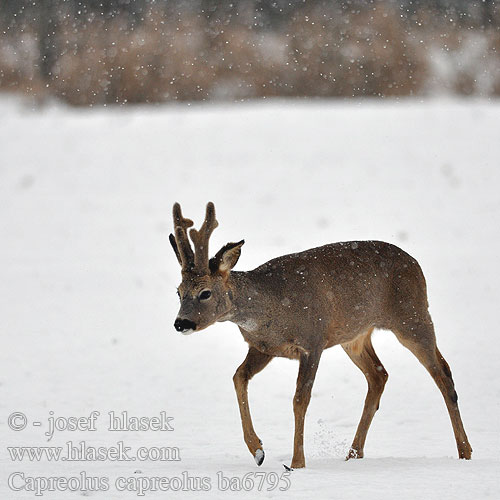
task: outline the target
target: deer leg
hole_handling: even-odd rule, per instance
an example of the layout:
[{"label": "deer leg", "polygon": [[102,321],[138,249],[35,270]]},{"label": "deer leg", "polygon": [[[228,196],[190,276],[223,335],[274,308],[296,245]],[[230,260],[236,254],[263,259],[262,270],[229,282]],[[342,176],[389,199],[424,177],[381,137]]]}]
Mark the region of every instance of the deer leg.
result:
[{"label": "deer leg", "polygon": [[382,364],[374,351],[371,340],[371,335],[373,328],[366,335],[352,342],[341,345],[350,358],[363,373],[365,375],[368,385],[368,391],[365,400],[363,412],[352,444],[346,459],[355,458],[363,458],[364,454],[364,446],[368,430],[375,414],[379,407],[380,400],[388,375]]},{"label": "deer leg", "polygon": [[432,322],[429,320],[414,327],[411,332],[406,329],[399,328],[395,332],[398,339],[402,344],[412,352],[431,375],[442,394],[446,404],[452,425],[457,446],[459,458],[467,459],[471,458],[472,449],[465,432],[458,405],[458,397],[454,387],[451,371],[448,364],[437,348],[435,338]]},{"label": "deer leg", "polygon": [[303,446],[304,430],[304,422],[307,409],[310,400],[312,388],[319,363],[321,355],[321,350],[301,354],[300,359],[300,363],[295,394],[293,404],[295,420],[294,451],[291,466],[293,468],[305,468],[305,459]]},{"label": "deer leg", "polygon": [[254,456],[256,463],[260,466],[264,460],[264,452],[262,448],[262,443],[256,434],[253,426],[248,401],[248,382],[255,374],[259,372],[271,361],[272,357],[259,351],[251,346],[246,357],[242,364],[238,368],[233,377],[241,417],[244,439],[250,452]]}]

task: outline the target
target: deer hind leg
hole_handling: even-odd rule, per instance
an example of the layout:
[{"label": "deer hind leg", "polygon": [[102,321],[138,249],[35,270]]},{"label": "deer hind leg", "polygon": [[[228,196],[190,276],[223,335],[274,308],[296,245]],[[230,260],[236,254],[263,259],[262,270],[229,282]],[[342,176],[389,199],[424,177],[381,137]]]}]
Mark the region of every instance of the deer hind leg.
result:
[{"label": "deer hind leg", "polygon": [[293,468],[305,468],[305,459],[303,443],[304,435],[304,422],[307,409],[310,401],[312,388],[319,363],[321,355],[321,349],[301,354],[295,394],[293,402],[295,420],[294,451],[291,466]]},{"label": "deer hind leg", "polygon": [[251,346],[246,357],[242,364],[238,367],[233,378],[234,383],[239,406],[245,443],[259,466],[264,462],[264,452],[262,448],[262,443],[255,432],[252,421],[248,401],[248,382],[253,376],[259,372],[271,361],[272,357],[259,351]]},{"label": "deer hind leg", "polygon": [[380,399],[387,381],[388,375],[382,364],[374,351],[371,340],[371,336],[373,328],[366,335],[351,342],[341,345],[350,358],[363,373],[365,375],[368,385],[368,389],[361,418],[352,444],[346,459],[355,458],[363,458],[364,454],[364,446],[368,430],[375,414],[379,407]]},{"label": "deer hind leg", "polygon": [[455,389],[451,371],[448,364],[437,348],[433,324],[428,314],[425,321],[417,322],[412,322],[401,325],[393,331],[401,343],[412,352],[431,375],[442,394],[445,401],[452,425],[457,446],[459,458],[467,459],[471,458],[472,449],[467,437],[460,414],[458,404],[458,397]]}]

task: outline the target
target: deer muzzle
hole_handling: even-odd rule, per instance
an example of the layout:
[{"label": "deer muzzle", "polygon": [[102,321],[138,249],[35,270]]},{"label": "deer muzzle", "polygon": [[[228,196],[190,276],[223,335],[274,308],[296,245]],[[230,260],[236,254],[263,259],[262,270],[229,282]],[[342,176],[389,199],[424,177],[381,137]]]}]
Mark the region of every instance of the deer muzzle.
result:
[{"label": "deer muzzle", "polygon": [[174,323],[174,328],[178,331],[185,335],[191,334],[196,328],[197,325],[193,321],[186,319],[177,318]]}]

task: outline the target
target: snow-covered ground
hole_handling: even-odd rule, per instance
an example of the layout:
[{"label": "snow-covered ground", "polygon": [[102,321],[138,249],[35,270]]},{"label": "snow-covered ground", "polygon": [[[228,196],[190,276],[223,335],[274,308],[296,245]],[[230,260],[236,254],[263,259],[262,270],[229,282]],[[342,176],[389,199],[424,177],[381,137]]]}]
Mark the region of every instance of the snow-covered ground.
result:
[{"label": "snow-covered ground", "polygon": [[[500,154],[500,103],[467,101],[335,102],[271,102],[251,105],[136,108],[83,111],[57,107],[35,112],[3,98],[0,102],[0,405],[0,498],[9,500],[34,498],[33,492],[10,492],[5,481],[15,471],[34,477],[90,475],[111,478],[108,493],[46,492],[44,498],[136,498],[135,492],[116,492],[115,477],[208,476],[213,488],[206,492],[146,493],[146,497],[223,498],[229,494],[217,490],[217,472],[240,478],[249,472],[279,473],[291,462],[293,431],[292,399],[298,363],[277,358],[250,383],[250,400],[255,428],[264,442],[266,458],[262,468],[256,466],[243,441],[232,376],[247,350],[236,326],[226,322],[186,338],[172,329],[178,306],[175,290],[180,280],[179,267],[168,242],[173,201],[181,201],[185,214],[200,224],[206,201],[214,200],[220,225],[212,237],[212,251],[229,241],[246,240],[237,269],[250,269],[277,255],[336,241],[355,239],[382,239],[398,244],[418,259],[427,277],[430,304],[440,349],[452,367],[465,427],[474,451],[472,461],[459,461],[445,405],[429,374],[387,331],[375,334],[374,345],[390,376],[381,404],[369,433],[363,460],[343,461],[360,416],[366,389],[366,380],[338,346],[323,354],[307,417],[305,446],[308,469],[292,472],[290,491],[238,492],[241,497],[416,499],[499,498],[500,390],[499,356]],[[64,445],[69,440],[95,445],[163,446],[180,448],[181,462],[113,462],[11,461],[6,446]],[[163,411],[173,418],[174,432],[108,432],[106,414],[112,411],[152,417]],[[49,443],[45,436],[48,416],[88,416],[93,409],[100,412],[96,431],[59,432]],[[18,410],[28,417],[28,428],[17,433],[8,427],[8,416]]]}]

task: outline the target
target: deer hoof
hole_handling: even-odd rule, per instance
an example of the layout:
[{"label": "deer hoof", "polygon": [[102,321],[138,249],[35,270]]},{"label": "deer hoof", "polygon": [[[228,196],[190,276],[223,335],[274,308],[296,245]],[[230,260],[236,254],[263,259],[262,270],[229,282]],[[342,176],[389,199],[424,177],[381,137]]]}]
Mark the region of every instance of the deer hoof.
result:
[{"label": "deer hoof", "polygon": [[255,461],[258,466],[261,466],[264,460],[265,456],[265,454],[263,450],[261,449],[257,449],[254,457]]},{"label": "deer hoof", "polygon": [[358,459],[363,458],[364,454],[363,455],[363,451],[359,451],[355,449],[351,448],[350,447],[348,454],[345,459],[346,461],[350,459]]}]

